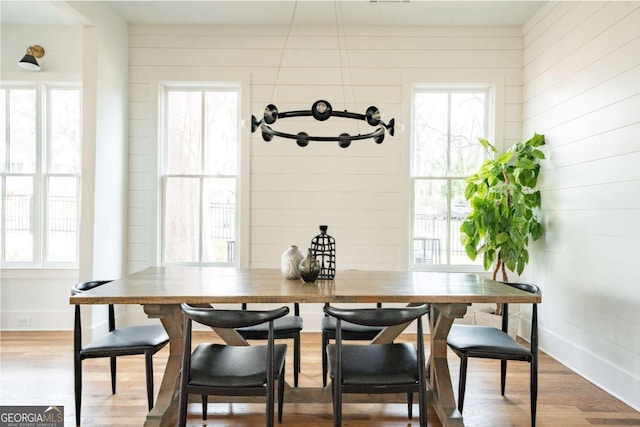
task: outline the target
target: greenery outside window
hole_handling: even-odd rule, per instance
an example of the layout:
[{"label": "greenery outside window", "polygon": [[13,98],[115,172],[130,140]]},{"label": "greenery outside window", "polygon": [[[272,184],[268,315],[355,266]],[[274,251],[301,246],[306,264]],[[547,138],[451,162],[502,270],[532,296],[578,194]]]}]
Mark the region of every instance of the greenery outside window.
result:
[{"label": "greenery outside window", "polygon": [[471,88],[414,88],[412,100],[411,171],[412,215],[410,259],[411,269],[418,270],[464,269],[475,264],[467,257],[464,247],[461,243],[459,228],[469,209],[464,194],[466,177],[480,166],[485,157],[484,151],[478,141],[478,137],[486,138],[489,115],[489,89],[481,87]]},{"label": "greenery outside window", "polygon": [[231,264],[235,262],[237,228],[237,193],[239,166],[239,144],[240,138],[239,123],[240,89],[224,87],[198,88],[172,86],[164,89],[164,125],[162,179],[162,261],[164,265],[202,265]]},{"label": "greenery outside window", "polygon": [[78,85],[59,85],[34,84],[21,86],[4,85],[0,90],[0,159],[1,189],[0,206],[2,221],[2,236],[0,243],[2,266],[27,268],[40,267],[77,267],[78,259],[81,159],[81,91]]}]

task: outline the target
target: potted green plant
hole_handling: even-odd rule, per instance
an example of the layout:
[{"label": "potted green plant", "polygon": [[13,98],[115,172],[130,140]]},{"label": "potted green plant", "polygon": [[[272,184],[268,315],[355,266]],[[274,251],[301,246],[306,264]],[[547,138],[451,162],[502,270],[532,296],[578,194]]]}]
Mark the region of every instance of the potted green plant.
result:
[{"label": "potted green plant", "polygon": [[[535,134],[532,138],[524,142],[518,142],[501,153],[485,139],[478,139],[490,156],[477,171],[466,179],[465,197],[470,205],[470,211],[460,227],[462,243],[468,256],[473,260],[482,254],[484,267],[487,271],[493,266],[493,280],[497,280],[498,272],[502,273],[501,281],[508,282],[507,269],[520,275],[529,261],[529,253],[527,247],[530,241],[538,240],[543,235],[543,228],[536,215],[536,209],[541,205],[541,193],[535,189],[540,171],[540,161],[546,157],[539,147],[545,144],[544,135]],[[495,309],[495,314],[502,315],[502,305],[498,304]]]}]

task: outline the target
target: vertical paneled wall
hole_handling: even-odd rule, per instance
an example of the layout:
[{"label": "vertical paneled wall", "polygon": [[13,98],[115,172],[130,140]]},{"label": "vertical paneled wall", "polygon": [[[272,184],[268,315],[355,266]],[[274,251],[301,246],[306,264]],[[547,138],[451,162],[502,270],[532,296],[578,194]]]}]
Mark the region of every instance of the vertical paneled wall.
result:
[{"label": "vertical paneled wall", "polygon": [[546,134],[548,159],[544,166],[542,183],[544,223],[547,231],[543,242],[534,246],[528,278],[542,286],[541,345],[546,352],[636,408],[640,409],[640,324],[637,319],[640,303],[638,250],[640,235],[637,223],[640,212],[640,21],[640,2],[558,2],[547,6],[524,27],[524,89],[523,133],[537,132]]},{"label": "vertical paneled wall", "polygon": [[[249,235],[244,262],[250,267],[278,267],[281,254],[291,243],[306,248],[321,224],[327,224],[337,243],[337,269],[405,269],[408,261],[409,188],[408,159],[410,105],[406,95],[406,84],[478,81],[478,72],[498,76],[504,83],[504,97],[499,108],[503,113],[496,133],[506,140],[518,140],[521,134],[522,54],[521,28],[416,28],[396,27],[380,28],[346,27],[343,36],[337,37],[336,28],[308,27],[294,24],[289,33],[287,28],[191,26],[130,26],[130,110],[129,271],[135,271],[155,263],[157,251],[158,127],[158,86],[164,81],[226,81],[248,76],[250,97],[243,113],[247,119],[253,114],[259,116],[267,104],[275,103],[281,111],[307,109],[318,99],[327,99],[335,109],[364,112],[369,105],[375,105],[383,112],[385,122],[394,117],[406,128],[377,146],[373,141],[355,142],[346,150],[333,143],[312,143],[302,150],[291,140],[263,141],[259,133],[251,135],[244,149],[250,151],[247,180],[250,188],[246,231]],[[302,130],[315,135],[368,132],[368,125],[335,118],[321,124],[311,119],[298,118],[280,121],[273,127],[295,133]]]}]

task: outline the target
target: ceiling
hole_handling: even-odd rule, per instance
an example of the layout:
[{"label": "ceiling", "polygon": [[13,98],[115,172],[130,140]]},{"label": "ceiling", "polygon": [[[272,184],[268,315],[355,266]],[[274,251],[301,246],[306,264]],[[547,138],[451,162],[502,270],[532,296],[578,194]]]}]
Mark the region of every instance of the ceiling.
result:
[{"label": "ceiling", "polygon": [[[365,26],[431,26],[478,25],[521,26],[547,2],[541,1],[462,1],[450,0],[446,1],[402,0],[316,1],[148,1],[104,1],[129,24],[158,24],[271,25],[288,25],[295,10],[295,24],[300,25],[319,25],[336,23],[338,16],[344,25]],[[0,5],[0,20],[2,24],[69,25],[83,25],[83,20],[67,6],[71,2],[53,1],[27,1],[1,0]]]}]

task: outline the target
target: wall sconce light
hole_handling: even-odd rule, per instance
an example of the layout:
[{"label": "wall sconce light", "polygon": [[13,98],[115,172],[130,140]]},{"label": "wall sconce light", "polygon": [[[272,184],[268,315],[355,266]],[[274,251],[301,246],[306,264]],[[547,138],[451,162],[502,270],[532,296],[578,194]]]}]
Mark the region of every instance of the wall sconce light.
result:
[{"label": "wall sconce light", "polygon": [[40,58],[45,55],[45,51],[43,47],[39,45],[34,45],[27,48],[25,56],[20,60],[18,64],[20,67],[30,71],[39,71],[42,69],[35,58]]}]

